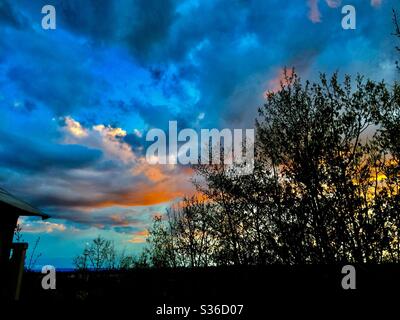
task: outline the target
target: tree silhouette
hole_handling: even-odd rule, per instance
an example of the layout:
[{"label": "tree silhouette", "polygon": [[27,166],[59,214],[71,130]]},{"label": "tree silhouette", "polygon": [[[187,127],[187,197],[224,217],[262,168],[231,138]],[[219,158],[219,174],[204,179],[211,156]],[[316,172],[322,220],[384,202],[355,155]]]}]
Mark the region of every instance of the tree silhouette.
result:
[{"label": "tree silhouette", "polygon": [[285,73],[285,78],[279,91],[267,93],[265,105],[260,109],[256,124],[257,135],[254,172],[249,175],[231,175],[223,165],[202,165],[194,167],[199,177],[195,183],[202,198],[184,199],[180,204],[169,210],[166,221],[156,220],[158,227],[151,230],[149,241],[157,258],[157,264],[165,266],[244,265],[279,263],[291,264],[352,262],[363,263],[398,262],[400,258],[399,229],[399,88],[397,84],[390,87],[383,82],[377,83],[358,76],[353,83],[347,75],[341,84],[336,73],[329,80],[323,74],[318,82],[302,82],[294,71]]},{"label": "tree silhouette", "polygon": [[96,271],[107,269],[127,269],[137,267],[146,267],[148,263],[146,255],[144,252],[139,258],[125,254],[125,250],[119,252],[115,249],[113,241],[98,236],[89,243],[88,242],[82,253],[74,258],[73,262],[77,270],[88,270],[88,269]]}]

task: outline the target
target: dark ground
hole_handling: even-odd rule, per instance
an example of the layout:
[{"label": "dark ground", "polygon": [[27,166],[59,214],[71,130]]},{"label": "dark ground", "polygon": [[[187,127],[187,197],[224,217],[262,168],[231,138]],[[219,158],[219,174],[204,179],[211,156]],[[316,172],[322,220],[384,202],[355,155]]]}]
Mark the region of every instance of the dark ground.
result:
[{"label": "dark ground", "polygon": [[[400,265],[362,265],[356,266],[356,290],[342,290],[341,281],[344,276],[341,272],[342,266],[299,266],[237,267],[190,269],[145,269],[129,271],[101,272],[58,272],[56,276],[56,290],[43,290],[41,286],[42,274],[31,272],[24,275],[20,304],[33,304],[53,306],[60,305],[66,310],[78,305],[95,306],[96,311],[126,312],[131,315],[128,319],[138,319],[135,315],[144,314],[140,319],[184,319],[183,316],[168,317],[164,316],[155,316],[157,307],[166,304],[172,306],[190,306],[198,311],[187,318],[214,319],[267,319],[261,315],[270,315],[273,311],[294,313],[321,310],[322,319],[326,319],[330,312],[339,312],[344,307],[362,308],[366,310],[373,307],[394,308],[399,312],[400,304]],[[206,304],[244,304],[242,316],[199,316],[200,306]]]}]

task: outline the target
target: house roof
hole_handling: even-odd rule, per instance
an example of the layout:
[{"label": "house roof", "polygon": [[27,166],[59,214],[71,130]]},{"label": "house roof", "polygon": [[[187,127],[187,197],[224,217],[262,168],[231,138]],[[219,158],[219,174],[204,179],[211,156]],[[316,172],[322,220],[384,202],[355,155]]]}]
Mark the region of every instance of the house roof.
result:
[{"label": "house roof", "polygon": [[20,216],[38,216],[42,218],[42,219],[46,219],[50,217],[48,215],[43,213],[38,209],[23,201],[17,198],[4,189],[0,187],[0,204],[4,203],[16,209],[17,209],[17,211]]}]

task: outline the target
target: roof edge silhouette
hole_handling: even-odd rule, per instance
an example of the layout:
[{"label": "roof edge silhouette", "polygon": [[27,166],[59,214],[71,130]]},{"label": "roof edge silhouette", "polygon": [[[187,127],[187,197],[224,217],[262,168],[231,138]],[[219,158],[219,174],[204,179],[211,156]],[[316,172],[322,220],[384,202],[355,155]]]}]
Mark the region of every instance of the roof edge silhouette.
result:
[{"label": "roof edge silhouette", "polygon": [[44,220],[49,218],[50,216],[44,213],[43,212],[24,201],[19,199],[4,189],[0,187],[0,204],[3,203],[14,208],[18,210],[18,215],[23,216],[38,216],[42,218]]}]

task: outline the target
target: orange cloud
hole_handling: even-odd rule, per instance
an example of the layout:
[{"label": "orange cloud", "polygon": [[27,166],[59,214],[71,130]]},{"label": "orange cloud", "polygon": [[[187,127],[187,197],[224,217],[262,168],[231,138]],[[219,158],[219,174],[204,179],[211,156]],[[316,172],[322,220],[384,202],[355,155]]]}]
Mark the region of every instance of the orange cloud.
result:
[{"label": "orange cloud", "polygon": [[[314,23],[319,23],[322,21],[321,18],[321,13],[319,9],[318,2],[320,0],[307,0],[307,4],[309,8],[308,18]],[[342,4],[342,0],[325,0],[325,3],[331,8],[337,8]],[[370,0],[371,7],[372,6],[376,8],[381,6],[382,2],[382,0]]]},{"label": "orange cloud", "polygon": [[331,8],[336,8],[340,6],[341,2],[341,0],[326,0],[327,5]]},{"label": "orange cloud", "polygon": [[130,221],[125,218],[127,217],[117,214],[113,214],[115,215],[111,215],[111,220],[117,225],[122,226],[126,226],[130,225]]},{"label": "orange cloud", "polygon": [[148,230],[146,229],[144,230],[142,230],[135,233],[134,234],[132,238],[128,240],[128,242],[136,244],[141,243],[145,243],[147,238],[149,234]]},{"label": "orange cloud", "polygon": [[86,129],[82,127],[82,126],[79,122],[68,116],[65,119],[65,129],[68,133],[77,138],[81,138],[89,136],[88,135],[88,133]]},{"label": "orange cloud", "polygon": [[313,23],[317,23],[321,22],[321,14],[318,7],[318,0],[308,0],[308,5],[310,9],[309,14],[309,18]]},{"label": "orange cloud", "polygon": [[148,230],[146,228],[145,230],[139,231],[136,233],[135,234],[135,235],[140,236],[147,237],[149,234]]},{"label": "orange cloud", "polygon": [[133,170],[133,174],[138,175],[138,174],[142,174],[146,176],[150,181],[155,182],[160,182],[164,180],[168,177],[166,173],[161,166],[162,165],[151,165],[146,162],[142,159],[143,160],[141,164],[135,168]]},{"label": "orange cloud", "polygon": [[[110,195],[109,199],[103,200],[95,201],[89,206],[92,208],[102,208],[114,206],[120,206],[124,207],[135,206],[143,206],[154,205],[169,202],[185,195],[190,194],[191,188],[187,182],[186,185],[181,185],[182,182],[176,182],[170,180],[160,183],[151,185],[143,183],[132,188],[132,191]],[[79,208],[79,203],[76,204]]]},{"label": "orange cloud", "polygon": [[281,69],[276,72],[276,76],[268,82],[267,88],[268,87],[266,92],[264,92],[264,96],[266,96],[271,92],[277,92],[281,89],[281,85],[287,85],[288,83],[287,78],[291,78],[293,75],[293,70],[291,69],[286,69],[286,76],[285,73],[285,69]]},{"label": "orange cloud", "polygon": [[371,0],[371,6],[375,7],[379,7],[381,5],[382,1],[383,0]]},{"label": "orange cloud", "polygon": [[64,118],[65,126],[61,129],[65,134],[64,143],[69,144],[80,144],[91,148],[100,149],[104,152],[104,156],[108,159],[118,160],[126,164],[135,162],[136,157],[130,146],[121,139],[127,135],[127,132],[121,128],[108,126],[101,124],[88,128],[83,127],[80,123],[71,117],[68,116]]},{"label": "orange cloud", "polygon": [[[96,169],[75,170],[71,172],[79,183],[75,183],[73,190],[68,197],[64,194],[63,198],[59,201],[60,205],[70,206],[84,210],[86,208],[102,208],[114,206],[144,206],[170,202],[188,193],[190,194],[193,187],[189,181],[194,171],[190,168],[183,168],[175,165],[150,165],[142,155],[135,154],[130,145],[121,139],[127,135],[126,131],[121,128],[100,124],[87,129],[71,117],[65,117],[65,125],[62,129],[65,134],[65,143],[82,145],[92,148],[103,150],[103,160],[108,161],[110,160],[117,164],[111,171],[103,173]],[[102,176],[109,174],[109,178],[106,182]],[[87,185],[91,186],[88,194]],[[96,182],[101,183],[96,186]]]}]

